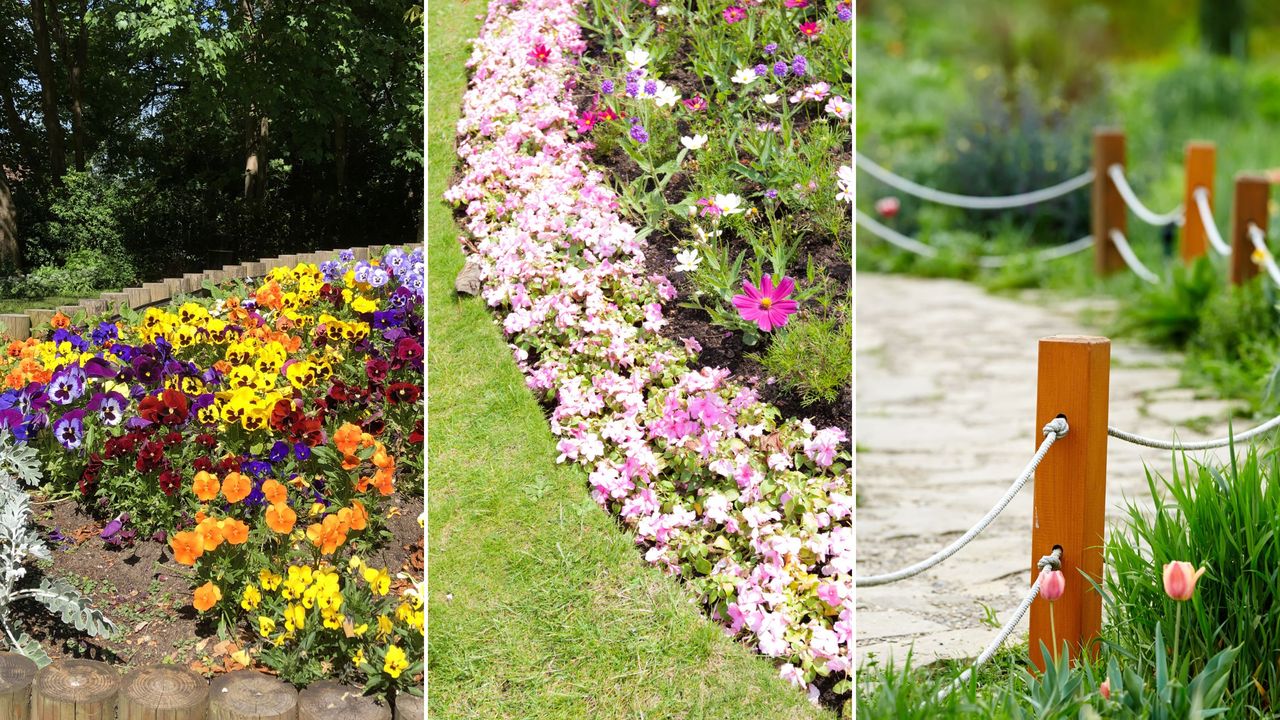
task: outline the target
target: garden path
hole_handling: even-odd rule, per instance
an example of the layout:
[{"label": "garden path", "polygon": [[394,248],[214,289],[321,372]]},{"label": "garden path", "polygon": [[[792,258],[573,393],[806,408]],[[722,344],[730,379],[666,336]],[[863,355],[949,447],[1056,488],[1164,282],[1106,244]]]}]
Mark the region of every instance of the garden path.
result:
[{"label": "garden path", "polygon": [[[1032,455],[1031,424],[1035,407],[1037,339],[1056,334],[1097,334],[1078,319],[1086,309],[1109,309],[1098,301],[1027,302],[993,295],[968,282],[861,273],[857,279],[857,484],[860,501],[856,523],[859,575],[887,572],[920,560],[960,535],[992,506]],[[872,657],[900,664],[914,645],[913,665],[926,664],[939,658],[974,658],[995,634],[983,621],[985,604],[1004,622],[1027,589],[1032,491],[1029,485],[980,537],[937,568],[902,582],[857,590],[858,664]],[[1231,403],[1197,398],[1192,391],[1179,388],[1179,356],[1124,341],[1112,343],[1110,424],[1153,437],[1192,440],[1225,435]],[[1107,525],[1123,518],[1125,498],[1149,498],[1143,464],[1166,476],[1171,472],[1172,454],[1112,440],[1108,446]]]}]

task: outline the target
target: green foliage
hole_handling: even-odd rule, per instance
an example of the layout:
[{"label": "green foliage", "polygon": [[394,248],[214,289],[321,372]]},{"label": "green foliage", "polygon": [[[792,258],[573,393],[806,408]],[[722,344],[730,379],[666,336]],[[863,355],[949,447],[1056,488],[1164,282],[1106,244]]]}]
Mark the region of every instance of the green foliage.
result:
[{"label": "green foliage", "polygon": [[1156,284],[1149,284],[1137,293],[1124,299],[1116,330],[1119,334],[1130,334],[1157,345],[1176,348],[1185,347],[1199,332],[1208,301],[1214,294],[1222,292],[1224,284],[1220,270],[1205,256],[1189,267],[1174,265],[1169,281]]},{"label": "green foliage", "polygon": [[[1273,453],[1262,456],[1252,447],[1223,467],[1216,464],[1191,464],[1183,457],[1181,470],[1165,481],[1148,472],[1148,483],[1154,503],[1151,507],[1129,504],[1126,523],[1112,533],[1106,549],[1108,612],[1115,641],[1128,649],[1150,647],[1160,639],[1160,624],[1165,623],[1166,632],[1177,633],[1180,651],[1190,669],[1210,668],[1210,659],[1223,647],[1237,647],[1240,653],[1227,682],[1235,717],[1249,716],[1248,707],[1270,716],[1276,709],[1269,691],[1280,684],[1280,670],[1275,661],[1275,649],[1280,646],[1280,481],[1280,468]],[[1178,603],[1164,595],[1159,578],[1164,564],[1176,560],[1207,568],[1191,601],[1181,604],[1181,627],[1168,625]]]},{"label": "green foliage", "polygon": [[830,403],[837,399],[841,388],[850,382],[852,363],[852,329],[848,321],[840,322],[831,317],[801,318],[790,323],[776,335],[765,352],[755,356],[769,374],[775,377],[785,388],[798,394],[803,404]]}]

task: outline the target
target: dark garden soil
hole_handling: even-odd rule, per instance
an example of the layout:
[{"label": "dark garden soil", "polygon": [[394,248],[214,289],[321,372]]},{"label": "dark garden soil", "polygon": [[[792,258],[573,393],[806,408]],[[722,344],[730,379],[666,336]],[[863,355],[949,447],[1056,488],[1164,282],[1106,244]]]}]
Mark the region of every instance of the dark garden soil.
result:
[{"label": "dark garden soil", "polygon": [[[43,606],[28,600],[15,609],[25,628],[53,658],[86,657],[114,664],[134,666],[156,663],[172,663],[188,666],[208,676],[242,668],[230,656],[249,640],[244,636],[218,638],[216,624],[200,617],[192,606],[191,568],[176,563],[166,542],[140,538],[127,548],[112,548],[99,536],[105,520],[86,514],[73,499],[50,501],[38,494],[33,499],[34,520],[52,547],[53,563],[45,563],[27,580],[37,582],[41,572],[62,578],[86,594],[120,628],[117,637],[109,640],[84,637],[49,613]],[[423,510],[423,498],[392,495],[383,514],[389,538],[385,546],[364,558],[372,565],[386,567],[394,575],[403,571],[418,579],[423,576],[423,535],[417,519]],[[399,580],[392,590],[397,593],[404,583]]]}]

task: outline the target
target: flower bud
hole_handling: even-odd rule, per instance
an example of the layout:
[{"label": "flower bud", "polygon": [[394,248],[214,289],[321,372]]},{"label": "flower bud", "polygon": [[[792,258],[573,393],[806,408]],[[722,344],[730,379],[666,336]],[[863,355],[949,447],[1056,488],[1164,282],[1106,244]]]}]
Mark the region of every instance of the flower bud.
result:
[{"label": "flower bud", "polygon": [[1059,570],[1048,570],[1044,574],[1040,587],[1040,596],[1049,602],[1053,602],[1061,598],[1065,590],[1065,574]]},{"label": "flower bud", "polygon": [[1187,561],[1175,561],[1164,565],[1163,570],[1163,583],[1166,594],[1172,599],[1179,601],[1189,600],[1194,594],[1197,581],[1205,573],[1205,568],[1196,569]]}]

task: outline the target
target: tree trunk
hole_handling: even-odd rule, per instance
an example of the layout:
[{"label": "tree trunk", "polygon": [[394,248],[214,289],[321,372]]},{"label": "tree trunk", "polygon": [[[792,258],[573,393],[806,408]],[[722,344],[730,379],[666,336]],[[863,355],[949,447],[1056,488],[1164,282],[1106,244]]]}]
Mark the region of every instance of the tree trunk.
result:
[{"label": "tree trunk", "polygon": [[1206,49],[1213,54],[1235,57],[1242,60],[1247,57],[1247,0],[1200,0],[1199,11],[1199,22],[1202,41]]},{"label": "tree trunk", "polygon": [[62,127],[60,123],[57,98],[57,90],[49,36],[49,29],[44,0],[31,0],[30,6],[32,27],[36,43],[36,69],[41,88],[43,122],[47,137],[47,144],[50,164],[49,171],[55,184],[60,183],[65,171],[65,156]]},{"label": "tree trunk", "polygon": [[74,161],[77,171],[84,172],[86,160],[84,129],[83,124],[83,72],[87,62],[87,31],[85,27],[85,19],[87,12],[87,0],[80,0],[78,9],[77,30],[74,50],[67,53],[69,64],[68,72],[71,103],[72,140]]},{"label": "tree trunk", "polygon": [[4,168],[0,168],[0,274],[5,275],[16,274],[21,268],[21,258],[17,233],[17,213],[7,181]]},{"label": "tree trunk", "polygon": [[249,123],[249,140],[245,163],[244,200],[256,203],[265,198],[267,177],[267,143],[269,128],[269,119],[265,117],[256,117],[256,112],[251,111],[251,117]]},{"label": "tree trunk", "polygon": [[345,191],[346,183],[347,157],[347,124],[345,116],[340,115],[336,119],[334,136],[335,154],[335,188],[337,199],[342,201]]},{"label": "tree trunk", "polygon": [[10,169],[19,170],[22,165],[30,162],[33,153],[32,148],[33,142],[29,128],[17,110],[14,94],[6,89],[0,89],[0,110],[3,114],[6,126],[17,147],[17,158],[13,158],[18,165]]}]

